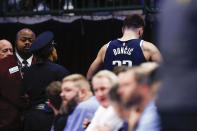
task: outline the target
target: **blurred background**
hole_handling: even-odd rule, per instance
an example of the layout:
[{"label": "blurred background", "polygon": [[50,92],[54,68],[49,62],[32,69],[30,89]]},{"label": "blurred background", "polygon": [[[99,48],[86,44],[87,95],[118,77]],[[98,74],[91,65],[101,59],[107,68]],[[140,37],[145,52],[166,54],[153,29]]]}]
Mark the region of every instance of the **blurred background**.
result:
[{"label": "blurred background", "polygon": [[144,40],[149,41],[153,43],[157,46],[159,45],[157,38],[158,38],[158,13],[160,12],[161,0],[0,0],[0,39],[6,39],[12,42],[13,46],[14,46],[16,34],[20,29],[25,28],[29,28],[33,30],[37,35],[44,31],[48,30],[52,31],[55,35],[55,41],[57,44],[56,46],[59,58],[58,63],[64,66],[72,73],[81,73],[85,75],[89,67],[92,62],[96,57],[98,51],[103,45],[107,43],[111,40],[121,37],[122,34],[121,29],[123,19],[124,21],[125,16],[133,13],[137,13],[143,16],[146,22],[145,31],[143,37]]}]

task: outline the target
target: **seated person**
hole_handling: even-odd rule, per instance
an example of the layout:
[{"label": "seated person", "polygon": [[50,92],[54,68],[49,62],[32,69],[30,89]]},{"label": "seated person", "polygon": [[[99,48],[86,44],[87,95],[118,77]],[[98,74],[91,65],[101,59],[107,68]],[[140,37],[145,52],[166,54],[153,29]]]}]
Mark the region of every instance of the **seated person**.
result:
[{"label": "seated person", "polygon": [[95,95],[101,106],[99,107],[94,116],[93,119],[87,128],[86,131],[92,131],[97,129],[99,125],[100,126],[106,125],[108,126],[110,130],[117,131],[122,127],[123,122],[116,114],[113,107],[109,105],[109,101],[108,94],[113,85],[117,84],[117,78],[115,74],[111,72],[106,70],[103,70],[99,72],[93,77],[92,82],[93,88]]},{"label": "seated person", "polygon": [[[64,129],[66,123],[65,122],[67,117],[64,116],[66,115],[60,114],[59,115],[59,111],[62,101],[60,96],[61,90],[61,82],[59,81],[55,81],[51,83],[50,83],[46,89],[46,91],[48,102],[48,106],[51,107],[47,109],[49,110],[52,109],[55,116],[53,122],[53,127],[55,131],[58,130],[63,130],[63,127]],[[47,108],[46,106],[45,108]]]},{"label": "seated person", "polygon": [[13,49],[12,44],[8,41],[4,39],[2,40],[0,40],[0,59],[2,59],[8,56],[9,55],[13,55]]},{"label": "seated person", "polygon": [[96,99],[93,95],[90,88],[90,84],[89,83],[85,77],[79,74],[73,74],[64,78],[62,84],[61,88],[62,90],[61,95],[62,101],[62,105],[60,109],[59,113],[67,113],[68,111],[69,115],[67,116],[67,120],[65,128],[64,126],[64,131],[83,131],[84,129],[82,128],[84,119],[87,118],[92,119],[93,116],[97,109],[99,105]]},{"label": "seated person", "polygon": [[160,122],[156,107],[154,102],[155,94],[153,95],[152,85],[154,81],[154,79],[150,79],[150,75],[157,66],[157,64],[153,63],[147,63],[139,66],[130,68],[129,70],[125,72],[121,72],[118,76],[118,82],[120,86],[117,91],[117,92],[120,96],[120,104],[116,107],[120,107],[126,110],[130,110],[127,116],[128,116],[126,120],[128,121],[129,125],[129,130],[152,130],[156,131],[159,130]]}]

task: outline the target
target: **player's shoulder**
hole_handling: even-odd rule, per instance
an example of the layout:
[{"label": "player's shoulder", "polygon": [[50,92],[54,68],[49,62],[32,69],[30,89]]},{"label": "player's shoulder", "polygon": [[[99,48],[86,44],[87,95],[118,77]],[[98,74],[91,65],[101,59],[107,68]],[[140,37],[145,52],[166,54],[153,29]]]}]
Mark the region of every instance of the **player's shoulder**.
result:
[{"label": "player's shoulder", "polygon": [[109,41],[109,42],[103,45],[100,50],[103,52],[105,52],[107,49],[111,41]]},{"label": "player's shoulder", "polygon": [[147,45],[155,45],[153,43],[143,40],[143,43]]},{"label": "player's shoulder", "polygon": [[143,41],[142,45],[141,46],[143,50],[150,50],[156,48],[156,46],[152,43],[147,41]]},{"label": "player's shoulder", "polygon": [[99,51],[98,55],[100,59],[101,57],[102,61],[104,61],[105,55],[109,46],[109,45],[111,41],[109,41],[109,42],[103,45]]}]

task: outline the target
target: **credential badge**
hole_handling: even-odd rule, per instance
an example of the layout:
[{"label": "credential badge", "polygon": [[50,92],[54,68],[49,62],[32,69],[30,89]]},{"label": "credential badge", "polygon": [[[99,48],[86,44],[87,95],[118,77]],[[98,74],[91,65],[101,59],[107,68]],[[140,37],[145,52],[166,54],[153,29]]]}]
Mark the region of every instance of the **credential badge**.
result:
[{"label": "credential badge", "polygon": [[19,71],[19,70],[18,66],[16,66],[9,69],[10,74],[12,74],[18,71]]}]

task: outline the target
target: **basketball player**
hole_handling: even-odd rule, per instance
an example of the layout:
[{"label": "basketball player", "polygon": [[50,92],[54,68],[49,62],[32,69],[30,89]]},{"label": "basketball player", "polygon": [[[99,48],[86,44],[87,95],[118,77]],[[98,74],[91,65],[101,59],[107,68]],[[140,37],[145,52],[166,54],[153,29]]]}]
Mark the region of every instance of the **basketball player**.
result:
[{"label": "basketball player", "polygon": [[151,43],[140,39],[143,33],[144,22],[143,18],[139,15],[135,14],[126,17],[126,19],[124,20],[122,29],[123,35],[120,39],[113,40],[103,46],[98,53],[97,57],[91,65],[89,69],[87,74],[87,78],[90,80],[95,73],[102,67],[104,67],[104,69],[107,69],[112,71],[115,66],[118,66],[125,65],[130,67],[134,65],[138,65],[142,63],[147,61],[151,61],[160,62],[162,58],[162,57],[159,51],[156,46],[155,46]]}]

